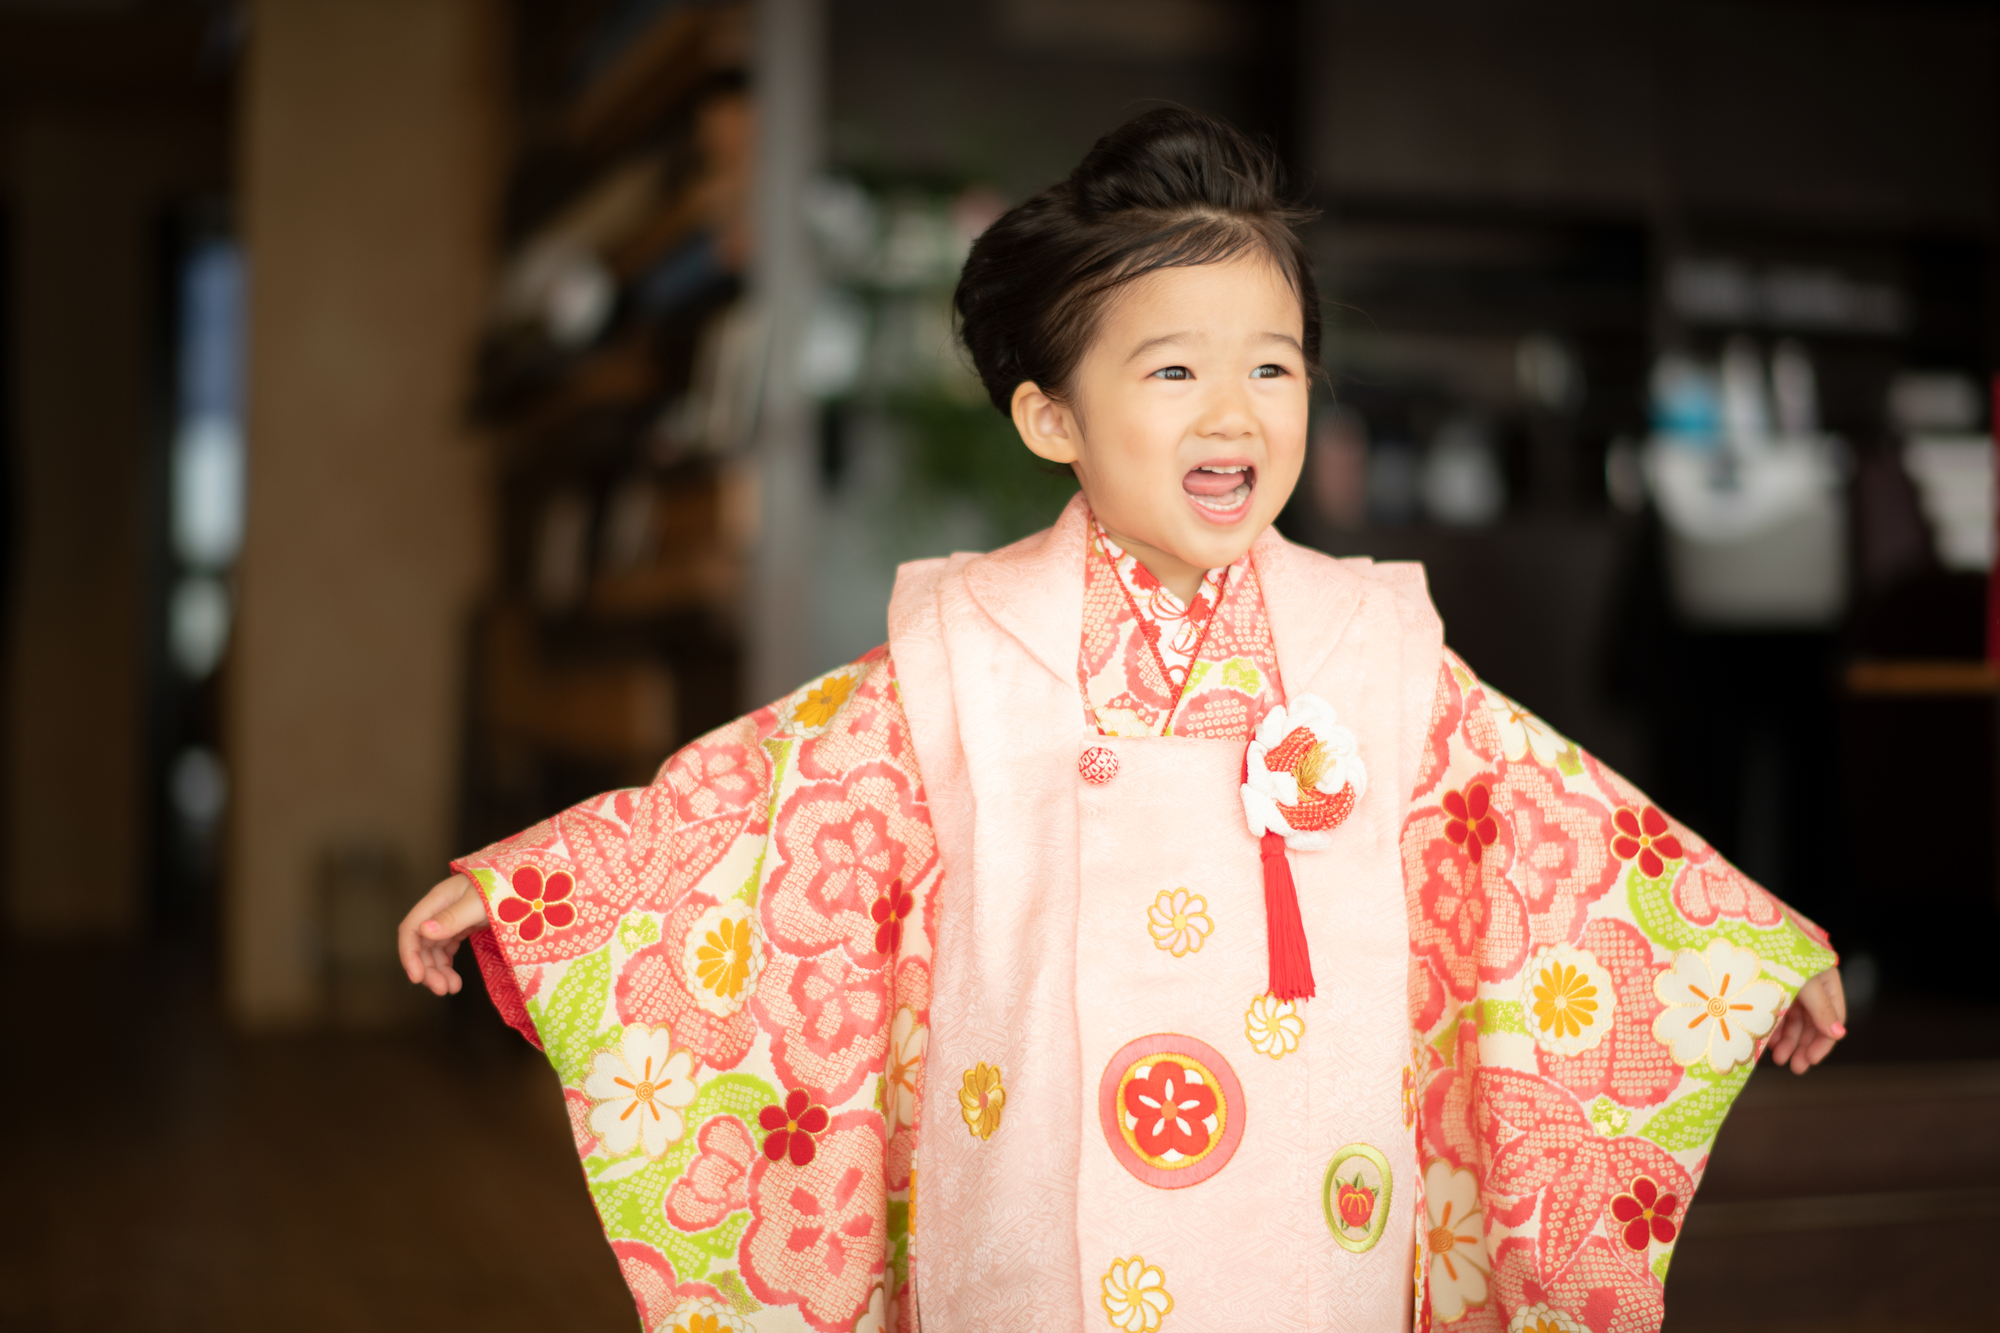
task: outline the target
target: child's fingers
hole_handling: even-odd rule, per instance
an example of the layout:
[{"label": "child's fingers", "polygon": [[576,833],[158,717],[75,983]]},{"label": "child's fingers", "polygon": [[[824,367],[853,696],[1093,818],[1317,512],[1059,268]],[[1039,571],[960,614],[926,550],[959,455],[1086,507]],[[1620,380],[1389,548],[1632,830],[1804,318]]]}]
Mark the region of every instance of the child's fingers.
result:
[{"label": "child's fingers", "polygon": [[1837,972],[1830,969],[1809,980],[1799,993],[1798,1001],[1806,1010],[1819,1032],[1836,1039],[1846,1036],[1844,1023],[1845,1009],[1844,996],[1840,989]]},{"label": "child's fingers", "polygon": [[1770,1059],[1775,1066],[1783,1067],[1789,1064],[1793,1053],[1799,1044],[1800,1024],[1796,1013],[1788,1011],[1772,1041],[1770,1048]]},{"label": "child's fingers", "polygon": [[[455,875],[432,887],[408,912],[398,926],[398,955],[406,974],[413,983],[425,983],[429,971],[436,966],[449,973],[449,959],[457,937],[484,921],[484,909],[475,886],[464,877]],[[437,952],[440,943],[447,946],[443,952]]]}]

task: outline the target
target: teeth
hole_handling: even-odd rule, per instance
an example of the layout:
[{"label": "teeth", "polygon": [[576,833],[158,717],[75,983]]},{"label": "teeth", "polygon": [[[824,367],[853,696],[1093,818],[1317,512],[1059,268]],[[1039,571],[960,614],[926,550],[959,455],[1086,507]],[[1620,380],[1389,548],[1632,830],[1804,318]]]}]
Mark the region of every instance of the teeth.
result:
[{"label": "teeth", "polygon": [[1223,495],[1211,497],[1199,496],[1189,496],[1198,504],[1220,511],[1225,511],[1236,507],[1249,493],[1248,484],[1242,484]]},{"label": "teeth", "polygon": [[1248,469],[1246,465],[1218,466],[1209,466],[1203,465],[1196,470],[1225,475],[1246,472]]}]

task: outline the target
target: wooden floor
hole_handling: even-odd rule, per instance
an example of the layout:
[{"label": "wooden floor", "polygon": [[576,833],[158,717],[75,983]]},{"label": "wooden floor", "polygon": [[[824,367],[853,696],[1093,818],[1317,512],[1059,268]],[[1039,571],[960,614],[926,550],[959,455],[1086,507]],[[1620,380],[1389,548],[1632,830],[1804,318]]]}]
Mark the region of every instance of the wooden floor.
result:
[{"label": "wooden floor", "polygon": [[[401,1034],[249,1039],[225,1030],[198,965],[159,952],[108,961],[99,955],[0,956],[0,1069],[0,1329],[232,1333],[241,1330],[511,1333],[530,1330],[633,1330],[638,1323],[588,1203],[550,1070],[473,995],[438,1008],[439,1022]],[[1993,1292],[2000,1264],[2000,1011],[1909,1003],[1856,1022],[1851,1055],[1804,1078],[1760,1070],[1729,1121],[1672,1264],[1669,1333],[1931,1333],[2000,1329]]]}]

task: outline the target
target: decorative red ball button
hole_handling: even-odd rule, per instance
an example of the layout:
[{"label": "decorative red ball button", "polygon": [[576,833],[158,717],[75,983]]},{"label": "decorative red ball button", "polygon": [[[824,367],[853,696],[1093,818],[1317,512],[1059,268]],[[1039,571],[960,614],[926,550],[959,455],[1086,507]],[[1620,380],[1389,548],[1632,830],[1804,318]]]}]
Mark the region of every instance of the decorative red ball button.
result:
[{"label": "decorative red ball button", "polygon": [[1119,760],[1115,750],[1104,746],[1094,746],[1087,749],[1081,754],[1078,765],[1080,773],[1084,780],[1094,785],[1102,785],[1111,781],[1118,774]]}]

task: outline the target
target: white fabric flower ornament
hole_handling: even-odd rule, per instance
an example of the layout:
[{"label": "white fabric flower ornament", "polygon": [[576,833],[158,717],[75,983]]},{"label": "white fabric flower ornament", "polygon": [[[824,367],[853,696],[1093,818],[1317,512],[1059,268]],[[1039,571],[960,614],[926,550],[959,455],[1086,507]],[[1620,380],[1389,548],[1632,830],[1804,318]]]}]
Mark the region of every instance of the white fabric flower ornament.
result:
[{"label": "white fabric flower ornament", "polygon": [[1343,821],[1366,789],[1367,776],[1353,731],[1337,722],[1334,708],[1319,696],[1307,694],[1270,710],[1249,745],[1241,796],[1251,836],[1278,833],[1292,851],[1322,850],[1329,844],[1329,831]]}]

